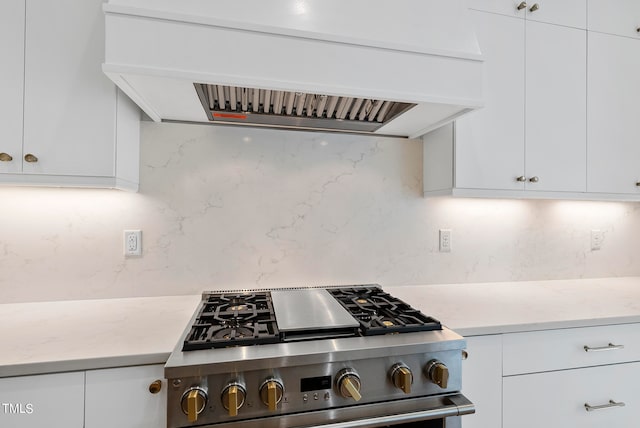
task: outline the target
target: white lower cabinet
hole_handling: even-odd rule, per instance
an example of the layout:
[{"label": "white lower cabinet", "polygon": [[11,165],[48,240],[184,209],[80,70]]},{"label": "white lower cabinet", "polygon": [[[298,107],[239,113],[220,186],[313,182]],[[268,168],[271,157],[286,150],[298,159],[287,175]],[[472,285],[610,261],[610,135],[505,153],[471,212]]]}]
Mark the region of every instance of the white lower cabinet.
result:
[{"label": "white lower cabinet", "polygon": [[637,384],[640,374],[639,324],[621,324],[507,334],[503,335],[503,428],[524,428],[607,427],[626,428],[637,427],[640,414],[640,397]]},{"label": "white lower cabinet", "polygon": [[638,383],[640,379],[640,324],[627,324],[556,329],[482,336],[466,337],[468,357],[463,363],[463,394],[475,404],[476,414],[462,417],[463,428],[601,428],[628,428],[640,426],[640,397]]},{"label": "white lower cabinet", "polygon": [[[166,428],[166,381],[163,374],[163,365],[153,365],[88,371],[86,377],[85,428]],[[157,380],[162,382],[160,391],[154,394],[149,391],[150,384]]]},{"label": "white lower cabinet", "polygon": [[82,428],[84,424],[84,392],[85,372],[80,372],[17,377],[0,379],[0,427],[15,428],[41,428],[46,427],[59,428]]},{"label": "white lower cabinet", "polygon": [[463,381],[462,390],[463,394],[475,404],[476,413],[462,417],[463,428],[497,428],[501,427],[502,409],[502,368],[501,364],[502,354],[502,335],[498,335],[466,337],[468,358],[462,362],[462,377]]},{"label": "white lower cabinet", "polygon": [[638,324],[621,324],[616,325],[576,328],[528,332],[504,335],[503,342],[503,372],[505,376],[521,374],[536,373],[629,362],[640,361],[640,329]]},{"label": "white lower cabinet", "polygon": [[[637,428],[640,418],[640,398],[637,381],[640,377],[640,362],[605,366],[505,377],[503,383],[503,428],[564,428],[569,427],[592,428],[610,427],[621,428]],[[587,405],[594,407],[591,411],[587,411]]]}]

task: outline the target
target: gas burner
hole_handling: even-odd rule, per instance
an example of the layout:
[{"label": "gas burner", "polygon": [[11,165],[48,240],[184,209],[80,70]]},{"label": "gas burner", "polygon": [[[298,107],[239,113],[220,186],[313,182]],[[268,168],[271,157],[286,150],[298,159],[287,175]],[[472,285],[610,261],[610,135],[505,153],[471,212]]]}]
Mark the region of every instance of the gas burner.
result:
[{"label": "gas burner", "polygon": [[229,328],[225,328],[218,331],[214,334],[214,339],[221,339],[230,340],[236,338],[242,338],[247,337],[252,335],[254,333],[249,328],[241,327],[235,328],[231,327]]},{"label": "gas burner", "polygon": [[409,332],[435,330],[441,330],[442,326],[438,321],[421,313],[404,302],[383,291],[379,286],[354,286],[356,287],[331,288],[327,289],[351,314],[355,318],[360,322],[361,331],[364,336],[404,332]]},{"label": "gas burner", "polygon": [[184,351],[244,345],[275,343],[280,342],[280,335],[275,318],[270,293],[266,292],[240,293],[213,293],[203,296],[203,302],[188,335],[186,336],[183,347]]}]

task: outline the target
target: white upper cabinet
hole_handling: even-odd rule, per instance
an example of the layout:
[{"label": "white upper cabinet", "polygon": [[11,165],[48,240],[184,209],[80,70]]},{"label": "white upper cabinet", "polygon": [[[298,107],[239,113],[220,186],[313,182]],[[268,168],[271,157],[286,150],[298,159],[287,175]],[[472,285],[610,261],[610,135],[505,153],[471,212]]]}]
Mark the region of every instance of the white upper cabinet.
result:
[{"label": "white upper cabinet", "polygon": [[588,30],[593,31],[629,37],[640,38],[640,2],[636,0],[588,0]]},{"label": "white upper cabinet", "polygon": [[589,32],[588,117],[587,137],[588,145],[588,191],[592,192],[640,195],[640,59],[640,40],[598,33]]},{"label": "white upper cabinet", "polygon": [[102,0],[56,0],[28,0],[27,7],[25,68],[24,133],[24,154],[32,154],[38,158],[38,162],[25,162],[23,171],[27,173],[110,176],[115,176],[115,145],[116,88],[102,72],[101,65],[104,59],[104,15],[101,9]]},{"label": "white upper cabinet", "polygon": [[525,176],[530,180],[526,182],[526,189],[538,191],[586,192],[586,31],[538,22],[526,22],[526,89]]},{"label": "white upper cabinet", "polygon": [[522,20],[506,18],[495,14],[479,12],[470,12],[476,26],[476,31],[485,60],[485,107],[456,121],[456,143],[455,160],[458,167],[456,171],[456,187],[473,189],[478,188],[524,190],[524,184],[514,179],[524,174],[525,67],[525,29]]},{"label": "white upper cabinet", "polygon": [[586,0],[540,0],[536,1],[528,1],[526,9],[526,19],[528,20],[582,29],[585,29],[587,24],[587,13]]},{"label": "white upper cabinet", "polygon": [[0,68],[0,173],[8,173],[20,172],[22,164],[21,159],[22,150],[23,110],[24,44],[25,0],[8,0],[0,2],[0,57],[2,61]]},{"label": "white upper cabinet", "polygon": [[139,166],[139,127],[140,113],[103,73],[105,24],[101,0],[62,0],[53,2],[45,0],[8,0],[0,5],[0,52],[5,61],[0,69],[0,137],[0,157],[7,159],[0,162],[0,183],[12,184],[122,188],[137,191]]},{"label": "white upper cabinet", "polygon": [[586,28],[587,20],[587,11],[586,6],[587,0],[540,0],[536,1],[508,0],[468,0],[467,4],[470,9],[478,10],[523,18],[529,20],[583,29]]},{"label": "white upper cabinet", "polygon": [[485,57],[485,108],[457,120],[454,131],[438,130],[424,137],[424,185],[425,195],[451,194],[461,196],[513,197],[549,197],[564,198],[570,193],[581,196],[586,190],[586,30],[480,11],[471,11],[481,49]]}]

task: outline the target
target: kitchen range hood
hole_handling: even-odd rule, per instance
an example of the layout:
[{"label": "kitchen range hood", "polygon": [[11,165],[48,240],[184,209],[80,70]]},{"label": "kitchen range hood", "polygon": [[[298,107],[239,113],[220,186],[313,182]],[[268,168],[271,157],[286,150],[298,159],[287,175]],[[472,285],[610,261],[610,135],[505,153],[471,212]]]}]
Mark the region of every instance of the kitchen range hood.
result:
[{"label": "kitchen range hood", "polygon": [[232,1],[191,0],[111,0],[103,6],[106,16],[106,52],[103,70],[152,120],[228,124],[417,137],[482,106],[483,61],[464,0],[254,0]]}]

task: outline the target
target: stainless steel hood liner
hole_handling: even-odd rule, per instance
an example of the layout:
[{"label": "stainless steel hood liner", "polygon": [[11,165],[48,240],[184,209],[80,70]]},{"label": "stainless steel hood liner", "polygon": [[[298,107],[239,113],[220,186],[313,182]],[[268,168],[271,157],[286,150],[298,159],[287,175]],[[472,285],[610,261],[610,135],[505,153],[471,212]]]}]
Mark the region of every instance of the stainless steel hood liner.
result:
[{"label": "stainless steel hood liner", "polygon": [[176,121],[210,123],[239,123],[256,125],[371,133],[381,135],[417,137],[483,105],[483,60],[464,0],[322,0],[244,0],[240,2],[213,2],[209,0],[109,0],[104,6],[106,18],[106,53],[102,71],[155,121]]},{"label": "stainless steel hood liner", "polygon": [[194,85],[208,119],[213,122],[257,125],[332,131],[337,130],[356,132],[373,132],[397,116],[417,104],[405,103],[366,98],[332,96],[328,95],[252,88],[222,85],[200,84]]}]

